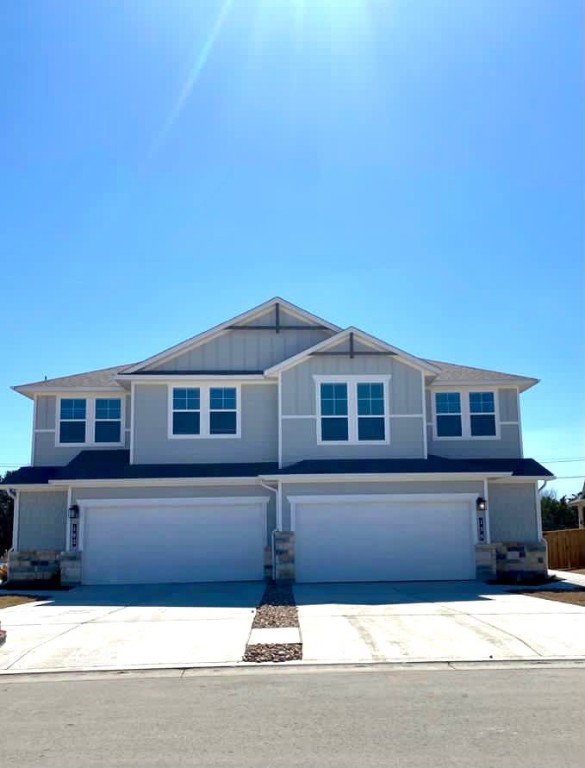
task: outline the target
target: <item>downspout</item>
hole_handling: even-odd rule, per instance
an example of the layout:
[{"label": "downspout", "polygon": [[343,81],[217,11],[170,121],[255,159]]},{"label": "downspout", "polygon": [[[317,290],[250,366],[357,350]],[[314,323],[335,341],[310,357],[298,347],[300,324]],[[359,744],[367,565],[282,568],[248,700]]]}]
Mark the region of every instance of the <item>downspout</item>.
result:
[{"label": "downspout", "polygon": [[10,551],[17,551],[18,537],[18,527],[19,523],[18,516],[18,492],[12,489],[7,489],[7,493],[13,500],[13,524],[12,545]]},{"label": "downspout", "polygon": [[536,489],[537,519],[538,532],[539,540],[543,541],[542,519],[541,493],[544,489],[549,481],[548,480],[544,480],[542,485],[539,489],[538,484],[535,485]]},{"label": "downspout", "polygon": [[[279,505],[280,498],[279,493],[279,488],[275,488],[267,484],[261,479],[259,479],[260,485],[267,490],[272,491],[275,495],[276,517],[278,525],[278,520],[280,516]],[[276,529],[273,529],[271,533],[272,555],[272,578],[275,579],[276,567],[275,560],[274,537],[274,533]]]}]

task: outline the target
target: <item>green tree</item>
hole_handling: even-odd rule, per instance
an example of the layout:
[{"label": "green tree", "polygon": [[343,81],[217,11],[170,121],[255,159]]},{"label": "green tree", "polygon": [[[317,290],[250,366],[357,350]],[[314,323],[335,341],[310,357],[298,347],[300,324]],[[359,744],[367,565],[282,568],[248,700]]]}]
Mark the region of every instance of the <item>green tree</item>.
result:
[{"label": "green tree", "polygon": [[577,510],[568,506],[568,500],[565,495],[558,499],[555,491],[549,490],[541,494],[541,509],[543,530],[546,531],[558,530],[578,527]]},{"label": "green tree", "polygon": [[[12,543],[13,515],[14,501],[6,491],[0,489],[0,557],[1,559],[5,551],[11,547]],[[8,474],[4,476],[0,475],[0,482],[4,482],[8,478]]]}]

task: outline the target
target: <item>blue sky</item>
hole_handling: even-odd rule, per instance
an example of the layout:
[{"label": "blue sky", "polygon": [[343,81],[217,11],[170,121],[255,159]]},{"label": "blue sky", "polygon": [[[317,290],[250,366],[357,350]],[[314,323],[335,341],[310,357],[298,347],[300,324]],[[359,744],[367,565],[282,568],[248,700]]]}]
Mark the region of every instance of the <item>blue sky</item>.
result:
[{"label": "blue sky", "polygon": [[3,299],[0,380],[0,465],[19,465],[29,460],[32,407],[10,385],[139,360],[278,294],[342,326],[355,325],[419,356],[534,376],[543,382],[523,396],[525,452],[567,479],[554,484],[560,493],[578,491],[585,466],[583,275],[583,10],[581,0],[144,0],[23,1],[0,4],[0,175]]}]

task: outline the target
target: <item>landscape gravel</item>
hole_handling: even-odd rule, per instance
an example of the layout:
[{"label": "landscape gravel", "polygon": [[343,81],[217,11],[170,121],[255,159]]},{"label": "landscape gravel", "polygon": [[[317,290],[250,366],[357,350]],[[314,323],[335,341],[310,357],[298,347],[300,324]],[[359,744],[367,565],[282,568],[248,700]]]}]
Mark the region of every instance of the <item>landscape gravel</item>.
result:
[{"label": "landscape gravel", "polygon": [[243,658],[243,662],[255,662],[257,663],[293,661],[302,659],[302,644],[298,643],[292,643],[290,644],[264,644],[248,645]]}]

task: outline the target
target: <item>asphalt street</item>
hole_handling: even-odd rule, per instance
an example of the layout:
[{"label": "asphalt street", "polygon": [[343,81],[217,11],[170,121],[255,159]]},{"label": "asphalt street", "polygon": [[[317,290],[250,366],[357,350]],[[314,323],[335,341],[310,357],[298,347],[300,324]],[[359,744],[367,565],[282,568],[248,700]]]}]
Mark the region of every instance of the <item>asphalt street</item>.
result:
[{"label": "asphalt street", "polygon": [[77,768],[88,766],[237,766],[243,768],[303,766],[367,768],[371,766],[410,768],[487,768],[511,764],[516,768],[582,768],[585,763],[585,668],[429,670],[340,667],[336,669],[253,668],[121,675],[10,677],[1,678],[0,766]]}]

